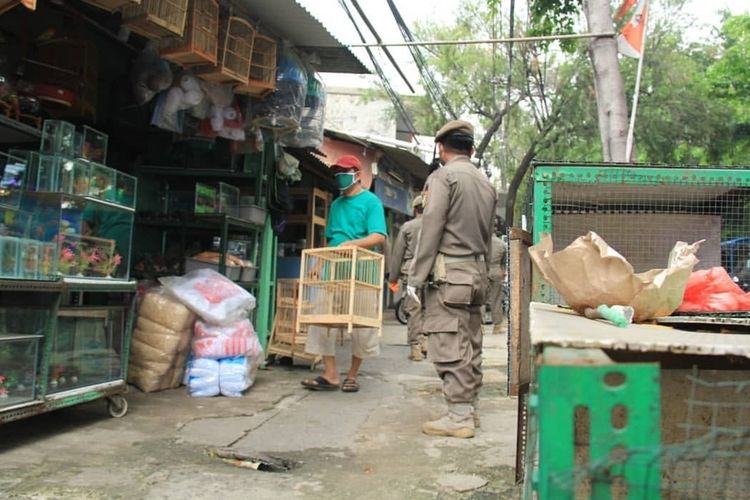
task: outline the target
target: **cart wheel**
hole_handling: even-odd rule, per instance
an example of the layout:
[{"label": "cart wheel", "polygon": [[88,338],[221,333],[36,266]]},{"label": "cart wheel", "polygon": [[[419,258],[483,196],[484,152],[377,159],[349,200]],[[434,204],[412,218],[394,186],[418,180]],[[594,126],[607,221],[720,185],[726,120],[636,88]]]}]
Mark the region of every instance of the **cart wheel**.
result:
[{"label": "cart wheel", "polygon": [[118,418],[122,417],[126,415],[128,411],[128,402],[123,396],[119,395],[115,395],[108,398],[107,409],[110,416],[114,418]]},{"label": "cart wheel", "polygon": [[404,299],[399,299],[395,306],[395,312],[396,318],[402,325],[406,325],[408,322],[408,318],[406,313],[404,310]]}]

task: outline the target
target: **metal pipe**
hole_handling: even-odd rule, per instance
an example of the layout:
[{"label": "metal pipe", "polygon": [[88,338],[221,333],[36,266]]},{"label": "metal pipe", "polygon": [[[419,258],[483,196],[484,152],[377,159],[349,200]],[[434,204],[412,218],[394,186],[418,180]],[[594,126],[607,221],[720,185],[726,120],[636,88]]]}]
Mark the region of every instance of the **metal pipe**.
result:
[{"label": "metal pipe", "polygon": [[471,45],[488,44],[526,42],[578,39],[595,38],[613,37],[617,34],[614,32],[605,32],[603,33],[592,33],[557,35],[551,35],[524,37],[489,39],[459,40],[452,41],[448,40],[401,42],[352,44],[344,45],[348,48],[393,47],[406,46],[430,46],[453,45]]}]

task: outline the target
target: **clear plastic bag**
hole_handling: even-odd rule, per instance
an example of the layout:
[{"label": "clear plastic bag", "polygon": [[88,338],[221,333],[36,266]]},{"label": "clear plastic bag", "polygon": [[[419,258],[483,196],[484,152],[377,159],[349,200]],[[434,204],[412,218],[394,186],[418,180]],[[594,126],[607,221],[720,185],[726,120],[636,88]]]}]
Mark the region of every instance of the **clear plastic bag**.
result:
[{"label": "clear plastic bag", "polygon": [[322,144],[324,136],[324,125],[326,101],[326,91],[322,80],[318,75],[313,72],[309,72],[307,90],[304,107],[301,114],[300,127],[283,135],[278,139],[283,146],[302,148],[317,148]]},{"label": "clear plastic bag", "polygon": [[210,269],[198,269],[180,277],[174,277],[160,280],[165,288],[176,298],[205,321],[218,325],[225,325],[243,319],[257,304],[254,296],[224,276]]},{"label": "clear plastic bag", "polygon": [[252,112],[256,118],[255,122],[262,127],[267,128],[290,130],[297,130],[301,121],[306,98],[308,82],[307,71],[303,64],[290,48],[286,47],[282,51],[277,68],[275,92],[266,98],[253,101]]},{"label": "clear plastic bag", "polygon": [[219,364],[218,360],[195,358],[189,361],[186,373],[186,382],[190,395],[194,397],[209,397],[218,395],[220,393],[219,378]]}]

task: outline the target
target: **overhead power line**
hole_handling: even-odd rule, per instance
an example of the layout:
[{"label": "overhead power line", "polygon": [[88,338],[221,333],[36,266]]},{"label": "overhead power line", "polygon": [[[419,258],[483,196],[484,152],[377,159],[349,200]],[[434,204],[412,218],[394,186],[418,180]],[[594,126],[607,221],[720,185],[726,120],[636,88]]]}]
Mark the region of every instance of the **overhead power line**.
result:
[{"label": "overhead power line", "polygon": [[[457,115],[453,108],[431,71],[421,51],[418,46],[408,46],[409,49],[420,73],[426,90],[432,100],[439,109],[443,119],[449,118],[456,119]],[[408,26],[404,21],[400,13],[393,0],[386,0],[389,6],[396,22],[406,42],[414,42],[414,38]]]},{"label": "overhead power line", "polygon": [[350,44],[345,46],[350,48],[373,47],[426,46],[453,45],[466,45],[518,43],[528,42],[566,40],[574,39],[597,38],[610,38],[615,36],[616,32],[606,32],[602,33],[565,34],[557,35],[551,35],[524,37],[489,39],[449,40],[399,42]]},{"label": "overhead power line", "polygon": [[[398,95],[394,90],[369,46],[365,48],[375,70],[381,81],[387,94],[406,124],[410,132],[415,135],[415,140],[419,142],[416,137],[417,132],[405,108]],[[355,20],[351,11],[344,0],[339,0],[340,4],[346,13],[349,19],[363,43],[365,42],[365,38]]]},{"label": "overhead power line", "polygon": [[353,5],[371,32],[391,63],[399,74],[402,79],[406,84],[411,92],[415,93],[414,89],[404,74],[388,49],[382,43],[382,41],[379,35],[360,6],[357,0],[351,0]]}]

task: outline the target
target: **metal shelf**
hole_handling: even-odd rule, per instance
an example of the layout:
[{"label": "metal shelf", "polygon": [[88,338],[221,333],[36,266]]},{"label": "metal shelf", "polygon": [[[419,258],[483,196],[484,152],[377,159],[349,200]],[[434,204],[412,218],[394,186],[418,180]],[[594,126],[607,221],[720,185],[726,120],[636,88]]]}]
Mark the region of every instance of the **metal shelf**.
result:
[{"label": "metal shelf", "polygon": [[103,278],[102,279],[94,278],[79,278],[65,277],[63,281],[67,290],[73,292],[134,292],[137,287],[137,282]]},{"label": "metal shelf", "polygon": [[0,114],[0,144],[21,144],[38,142],[41,138],[42,134],[40,130],[21,122],[12,119]]},{"label": "metal shelf", "polygon": [[136,168],[136,172],[140,174],[157,176],[176,177],[214,178],[221,179],[245,179],[249,180],[254,178],[253,174],[242,172],[238,172],[220,169],[200,169],[158,166],[141,166]]},{"label": "metal shelf", "polygon": [[172,229],[195,229],[204,230],[219,229],[225,224],[230,228],[234,229],[251,230],[262,230],[263,226],[255,224],[249,221],[229,216],[223,215],[205,214],[207,215],[196,214],[192,220],[146,219],[139,218],[135,220],[136,225],[156,227]]},{"label": "metal shelf", "polygon": [[9,279],[0,279],[0,291],[25,291],[48,292],[61,292],[64,287],[64,283],[60,280],[51,281],[31,280]]}]

